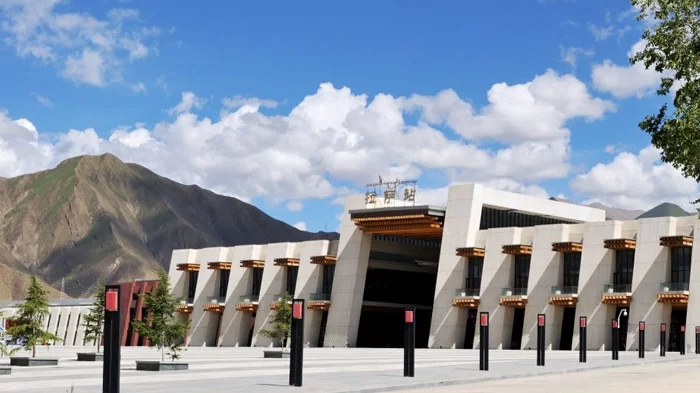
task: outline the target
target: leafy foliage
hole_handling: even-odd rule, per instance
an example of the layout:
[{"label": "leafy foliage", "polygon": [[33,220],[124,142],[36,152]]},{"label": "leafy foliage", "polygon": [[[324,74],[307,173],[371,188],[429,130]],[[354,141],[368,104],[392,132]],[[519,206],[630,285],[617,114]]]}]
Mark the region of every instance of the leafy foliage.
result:
[{"label": "leafy foliage", "polygon": [[[0,341],[0,359],[4,356],[11,356],[17,351],[22,348],[18,347],[13,349],[9,349],[7,345],[4,341]],[[0,313],[0,319],[3,315],[2,311],[1,310]]]},{"label": "leafy foliage", "polygon": [[279,306],[274,311],[270,322],[272,326],[271,330],[263,329],[259,330],[260,335],[271,338],[281,343],[283,348],[285,347],[291,331],[291,322],[292,316],[291,297],[289,293],[285,292],[281,297],[279,301]]},{"label": "leafy foliage", "polygon": [[700,123],[700,2],[696,0],[630,0],[641,11],[636,19],[651,21],[642,36],[646,43],[645,48],[630,58],[632,64],[641,62],[647,68],[652,68],[663,75],[657,93],[660,97],[674,93],[673,102],[675,109],[671,114],[667,102],[661,106],[657,114],[647,116],[638,126],[651,135],[652,144],[662,150],[662,160],[671,164],[686,176],[700,181],[700,134],[698,130]]},{"label": "leafy foliage", "polygon": [[10,320],[15,324],[7,330],[7,333],[13,336],[13,339],[17,339],[23,342],[22,348],[32,351],[32,357],[36,357],[36,345],[51,341],[62,341],[59,337],[42,329],[43,319],[49,315],[48,298],[48,293],[38,282],[36,277],[32,276],[29,284],[27,297],[25,302],[17,306],[18,311]]},{"label": "leafy foliage", "polygon": [[164,353],[163,349],[166,347],[171,351],[167,354],[173,361],[180,358],[180,352],[182,349],[182,343],[186,330],[187,322],[179,321],[175,318],[176,307],[179,303],[180,299],[171,294],[169,278],[166,272],[160,270],[158,274],[159,280],[159,284],[154,290],[142,295],[144,299],[144,305],[148,312],[147,316],[145,321],[132,321],[132,325],[139,335],[149,338],[149,346],[155,346],[161,351],[162,361],[164,358]]},{"label": "leafy foliage", "polygon": [[85,329],[85,341],[93,340],[96,345],[97,351],[99,354],[102,336],[103,332],[105,315],[105,286],[100,285],[95,296],[96,300],[90,308],[89,313],[85,316],[83,325]]}]

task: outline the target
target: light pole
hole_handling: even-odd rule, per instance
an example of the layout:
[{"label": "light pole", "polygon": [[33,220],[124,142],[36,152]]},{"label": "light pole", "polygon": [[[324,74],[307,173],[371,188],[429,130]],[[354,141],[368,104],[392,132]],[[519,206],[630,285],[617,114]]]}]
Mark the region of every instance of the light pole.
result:
[{"label": "light pole", "polygon": [[627,310],[626,309],[622,309],[618,315],[617,320],[617,325],[619,329],[620,327],[620,320],[621,316],[625,316],[625,318],[628,314]]}]

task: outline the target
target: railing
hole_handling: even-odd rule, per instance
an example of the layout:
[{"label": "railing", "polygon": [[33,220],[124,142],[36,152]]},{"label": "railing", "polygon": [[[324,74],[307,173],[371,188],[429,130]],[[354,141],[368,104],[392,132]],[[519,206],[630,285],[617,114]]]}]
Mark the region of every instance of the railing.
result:
[{"label": "railing", "polygon": [[604,293],[631,293],[631,289],[632,285],[630,284],[606,284],[604,287]]},{"label": "railing", "polygon": [[479,296],[480,292],[479,288],[468,288],[464,289],[459,289],[455,290],[455,297],[470,297]]},{"label": "railing", "polygon": [[259,300],[259,295],[244,295],[239,297],[239,303],[257,303]]},{"label": "railing", "polygon": [[661,282],[659,291],[662,292],[680,292],[689,291],[689,283],[662,283]]},{"label": "railing", "polygon": [[526,296],[527,294],[527,288],[503,288],[502,291],[502,296]]},{"label": "railing", "polygon": [[554,295],[568,295],[577,294],[578,290],[577,286],[556,286],[551,288],[551,294]]},{"label": "railing", "polygon": [[331,295],[330,293],[313,293],[311,294],[310,295],[309,300],[314,301],[330,301]]},{"label": "railing", "polygon": [[215,297],[209,297],[207,303],[210,304],[224,304],[225,302],[225,297],[217,296]]}]

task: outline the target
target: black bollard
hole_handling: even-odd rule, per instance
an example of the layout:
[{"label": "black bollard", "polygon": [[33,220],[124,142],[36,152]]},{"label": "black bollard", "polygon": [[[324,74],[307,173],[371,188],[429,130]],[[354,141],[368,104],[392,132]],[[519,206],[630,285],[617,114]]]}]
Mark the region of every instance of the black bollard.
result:
[{"label": "black bollard", "polygon": [[406,308],[405,311],[404,338],[404,377],[414,377],[415,365],[415,308]]},{"label": "black bollard", "polygon": [[660,328],[660,355],[661,357],[665,357],[666,351],[666,325],[665,323],[661,323]]},{"label": "black bollard", "polygon": [[700,326],[696,326],[695,329],[695,352],[696,354],[700,354]]},{"label": "black bollard", "polygon": [[680,355],[685,355],[686,350],[685,345],[685,325],[681,325],[680,328],[680,338],[679,342],[680,346]]},{"label": "black bollard", "polygon": [[120,351],[121,327],[120,319],[121,311],[120,285],[106,285],[105,288],[104,338],[103,378],[103,393],[119,393],[120,389],[120,362],[121,358]]},{"label": "black bollard", "polygon": [[489,365],[489,349],[488,345],[489,341],[489,312],[481,312],[480,315],[480,370],[484,371],[488,371]]},{"label": "black bollard", "polygon": [[587,347],[587,338],[586,334],[587,330],[587,317],[582,316],[580,319],[579,345],[579,363],[586,363]]},{"label": "black bollard", "polygon": [[537,366],[545,366],[545,314],[538,314],[537,319]]},{"label": "black bollard", "polygon": [[638,357],[640,358],[644,358],[645,356],[645,322],[640,320],[639,325],[639,340]]},{"label": "black bollard", "polygon": [[303,371],[303,351],[304,321],[304,305],[305,301],[302,299],[294,299],[292,302],[292,314],[290,338],[291,338],[290,347],[290,365],[289,386],[302,387]]},{"label": "black bollard", "polygon": [[619,330],[618,323],[616,319],[612,319],[612,360],[619,360]]}]

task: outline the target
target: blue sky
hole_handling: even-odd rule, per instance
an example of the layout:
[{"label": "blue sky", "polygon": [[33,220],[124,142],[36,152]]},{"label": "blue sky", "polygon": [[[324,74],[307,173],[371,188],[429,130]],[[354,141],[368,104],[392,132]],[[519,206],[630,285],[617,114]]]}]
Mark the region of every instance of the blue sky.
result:
[{"label": "blue sky", "polygon": [[695,198],[698,185],[662,162],[637,123],[662,102],[652,94],[660,76],[626,60],[644,31],[628,1],[581,0],[463,1],[356,1],[347,3],[320,1],[201,2],[125,0],[0,0],[0,155],[0,176],[10,177],[50,167],[72,155],[111,152],[126,161],[140,163],[167,177],[245,199],[276,217],[309,230],[336,230],[342,207],[338,202],[350,192],[364,192],[364,184],[381,176],[418,179],[419,200],[439,204],[449,183],[478,182],[503,189],[543,196],[564,196],[579,202],[597,201],[620,207],[647,208],[667,199],[686,206]]}]

